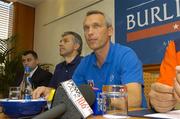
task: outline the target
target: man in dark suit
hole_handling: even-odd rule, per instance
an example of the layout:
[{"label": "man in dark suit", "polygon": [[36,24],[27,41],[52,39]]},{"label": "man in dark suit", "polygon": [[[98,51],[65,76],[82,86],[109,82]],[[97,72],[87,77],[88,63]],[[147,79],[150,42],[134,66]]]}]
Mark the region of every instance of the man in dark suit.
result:
[{"label": "man in dark suit", "polygon": [[[25,51],[22,55],[22,63],[25,68],[26,66],[30,67],[30,75],[31,79],[30,81],[32,85],[32,86],[34,89],[40,86],[48,86],[49,83],[51,79],[52,75],[53,74],[41,68],[38,64],[39,64],[38,57],[37,53],[32,50],[29,50]],[[17,75],[16,85],[20,86],[23,82],[24,70],[18,77]]]}]

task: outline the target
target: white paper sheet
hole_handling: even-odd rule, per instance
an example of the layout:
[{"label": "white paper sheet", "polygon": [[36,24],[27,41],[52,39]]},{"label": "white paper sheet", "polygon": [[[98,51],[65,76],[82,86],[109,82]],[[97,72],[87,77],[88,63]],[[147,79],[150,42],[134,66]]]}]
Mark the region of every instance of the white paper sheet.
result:
[{"label": "white paper sheet", "polygon": [[146,117],[154,117],[158,118],[171,119],[180,119],[180,110],[173,110],[175,111],[171,111],[164,113],[158,113],[143,115]]},{"label": "white paper sheet", "polygon": [[102,116],[105,117],[107,119],[125,119],[129,118],[129,116],[125,116],[115,115],[106,114]]}]

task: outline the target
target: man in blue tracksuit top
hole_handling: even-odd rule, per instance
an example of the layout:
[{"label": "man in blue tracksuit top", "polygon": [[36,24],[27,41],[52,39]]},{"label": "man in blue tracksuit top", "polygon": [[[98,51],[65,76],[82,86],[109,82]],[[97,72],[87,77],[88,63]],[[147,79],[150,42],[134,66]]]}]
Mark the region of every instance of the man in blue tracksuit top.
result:
[{"label": "man in blue tracksuit top", "polygon": [[73,79],[77,85],[86,84],[88,84],[88,82],[94,83],[94,88],[102,89],[103,84],[104,85],[113,84],[123,84],[127,86],[128,92],[128,106],[131,107],[146,107],[146,103],[143,91],[143,85],[144,83],[142,73],[142,65],[140,61],[133,50],[127,47],[117,44],[113,44],[110,40],[113,33],[113,30],[111,22],[109,18],[103,13],[101,11],[93,10],[94,11],[89,11],[86,15],[83,25],[85,37],[88,45],[93,51],[91,54],[82,59],[80,64],[78,66],[74,73],[73,78]]}]

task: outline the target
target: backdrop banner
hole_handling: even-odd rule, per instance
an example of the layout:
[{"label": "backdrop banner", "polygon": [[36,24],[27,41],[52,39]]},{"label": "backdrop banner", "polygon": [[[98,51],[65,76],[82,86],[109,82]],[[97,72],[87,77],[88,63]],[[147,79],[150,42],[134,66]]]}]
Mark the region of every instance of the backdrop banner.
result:
[{"label": "backdrop banner", "polygon": [[162,59],[164,55],[165,49],[168,44],[169,41],[172,40],[180,39],[180,0],[115,0],[115,41],[121,44],[126,45],[130,47],[136,52],[138,56],[141,60],[143,64],[160,64]]}]

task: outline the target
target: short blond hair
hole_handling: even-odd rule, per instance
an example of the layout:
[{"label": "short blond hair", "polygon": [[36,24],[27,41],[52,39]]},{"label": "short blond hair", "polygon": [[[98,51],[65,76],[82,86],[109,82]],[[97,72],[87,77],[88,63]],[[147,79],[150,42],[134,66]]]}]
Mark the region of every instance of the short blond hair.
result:
[{"label": "short blond hair", "polygon": [[95,14],[102,14],[100,15],[104,16],[107,28],[108,27],[112,27],[112,21],[110,17],[104,13],[98,10],[91,10],[87,12],[86,15],[87,16],[89,16]]}]

